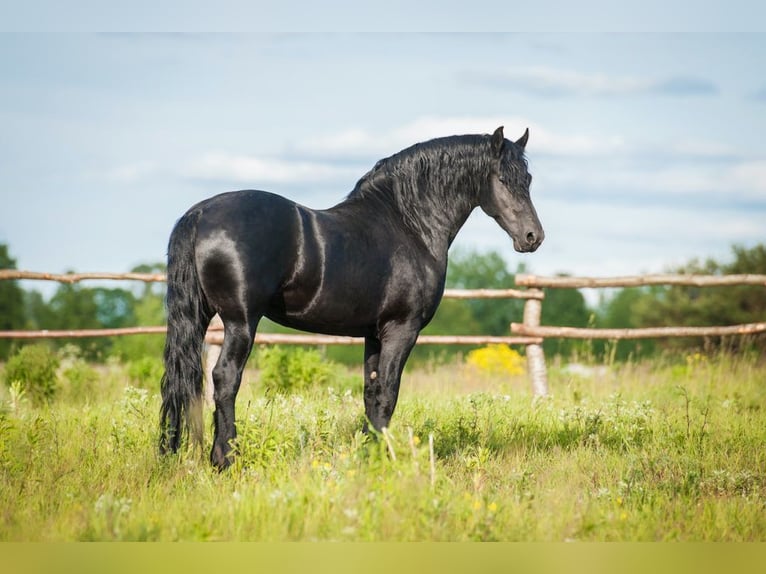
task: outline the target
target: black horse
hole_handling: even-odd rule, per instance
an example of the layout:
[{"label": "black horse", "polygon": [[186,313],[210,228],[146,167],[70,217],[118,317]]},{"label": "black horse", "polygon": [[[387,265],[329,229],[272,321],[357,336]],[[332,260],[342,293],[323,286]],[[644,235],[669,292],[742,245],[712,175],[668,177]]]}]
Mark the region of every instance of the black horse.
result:
[{"label": "black horse", "polygon": [[367,420],[378,431],[387,427],[395,409],[403,368],[420,331],[432,319],[444,291],[448,248],[473,209],[479,206],[510,235],[518,252],[534,252],[544,239],[544,232],[529,196],[530,177],[524,155],[529,130],[515,143],[504,138],[502,126],[491,135],[451,136],[417,144],[375,164],[343,202],[327,210],[312,210],[269,192],[248,190],[221,194],[194,205],[176,224],[169,239],[167,299],[168,327],[164,356],[165,370],[161,385],[162,394],[160,452],[177,451],[185,430],[201,443],[202,346],[210,319],[218,312],[224,324],[224,343],[213,373],[215,406],[212,463],[222,469],[231,463],[232,440],[236,438],[235,401],[259,321],[264,316],[280,324],[312,332],[364,337],[364,401]]}]

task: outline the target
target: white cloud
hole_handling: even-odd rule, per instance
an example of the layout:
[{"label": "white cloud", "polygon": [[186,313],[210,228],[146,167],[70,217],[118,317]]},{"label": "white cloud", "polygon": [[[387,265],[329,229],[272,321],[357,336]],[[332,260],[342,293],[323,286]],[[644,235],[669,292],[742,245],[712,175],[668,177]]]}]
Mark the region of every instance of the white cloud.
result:
[{"label": "white cloud", "polygon": [[625,149],[625,141],[618,135],[593,135],[583,134],[571,135],[554,132],[531,120],[518,116],[425,116],[406,124],[376,133],[359,128],[352,128],[336,133],[304,140],[295,150],[311,157],[385,157],[419,142],[450,135],[490,133],[503,124],[505,136],[512,140],[518,139],[527,127],[531,130],[528,150],[532,153],[575,156],[615,153]]},{"label": "white cloud", "polygon": [[668,147],[668,151],[677,155],[694,157],[702,159],[709,158],[720,158],[733,157],[739,154],[739,151],[728,144],[719,141],[691,139],[682,139],[678,141],[670,143]]},{"label": "white cloud", "polygon": [[154,163],[146,161],[142,161],[115,167],[107,170],[101,175],[110,183],[133,183],[141,180],[152,174],[156,171],[157,167]]},{"label": "white cloud", "polygon": [[718,89],[711,81],[699,78],[682,76],[673,76],[665,78],[608,75],[601,73],[586,73],[566,69],[538,66],[529,66],[497,71],[486,71],[470,72],[466,74],[468,78],[494,88],[527,92],[540,96],[556,97],[567,96],[602,97],[639,95],[650,94],[684,96],[714,94]]},{"label": "white cloud", "polygon": [[766,199],[766,160],[757,160],[753,161],[745,162],[735,166],[731,171],[731,182],[734,186],[743,188],[751,191],[755,195],[762,199]]},{"label": "white cloud", "polygon": [[648,79],[628,76],[618,77],[601,74],[587,74],[566,70],[543,67],[531,67],[506,71],[504,75],[507,82],[518,82],[538,92],[545,93],[576,93],[582,95],[624,95],[639,92],[644,92],[651,88],[653,82]]},{"label": "white cloud", "polygon": [[351,128],[315,137],[308,137],[295,144],[287,144],[280,156],[250,155],[246,153],[213,151],[200,154],[192,160],[178,162],[168,161],[162,169],[150,162],[137,162],[113,168],[103,175],[111,182],[133,183],[139,180],[157,176],[161,171],[199,179],[233,181],[256,185],[275,183],[303,183],[337,181],[355,182],[366,170],[358,164],[372,166],[377,159],[389,156],[416,143],[439,137],[471,133],[490,133],[502,124],[507,138],[514,140],[521,136],[526,128],[530,128],[529,156],[541,154],[579,157],[615,153],[625,149],[624,143],[619,136],[605,137],[580,134],[574,135],[556,133],[534,122],[519,116],[425,116],[408,123],[378,132],[359,128]]},{"label": "white cloud", "polygon": [[653,168],[645,166],[640,162],[632,162],[628,155],[625,160],[605,168],[595,169],[590,161],[580,166],[573,162],[563,166],[558,162],[550,166],[539,166],[535,174],[537,185],[542,189],[553,191],[559,196],[564,189],[575,188],[597,194],[607,201],[616,196],[642,198],[645,202],[649,193],[655,197],[652,201],[656,204],[662,202],[658,199],[664,196],[668,199],[682,197],[702,200],[716,197],[722,204],[728,199],[755,201],[766,201],[766,160],[745,160],[729,163],[712,162],[702,160],[693,162],[681,161],[674,165]]},{"label": "white cloud", "polygon": [[746,212],[724,209],[712,210],[704,206],[674,207],[651,204],[643,206],[606,204],[599,202],[540,201],[541,219],[548,211],[548,216],[561,231],[562,236],[630,241],[647,245],[671,245],[675,243],[703,243],[713,241],[743,241],[762,235],[762,227],[756,215]]},{"label": "white cloud", "polygon": [[637,191],[645,189],[657,192],[695,196],[704,196],[717,195],[722,198],[729,197],[751,200],[766,200],[766,162],[755,161],[738,163],[731,165],[716,166],[702,165],[663,169],[654,173],[648,172],[634,175],[633,181],[623,181],[626,187]]},{"label": "white cloud", "polygon": [[331,181],[341,179],[353,178],[354,174],[347,169],[320,162],[306,161],[294,161],[270,157],[261,157],[229,154],[217,152],[204,155],[185,170],[186,175],[204,179],[216,179],[260,184],[260,182],[273,183],[302,183]]},{"label": "white cloud", "polygon": [[428,116],[419,118],[410,123],[379,132],[373,132],[359,128],[352,128],[335,133],[313,138],[308,138],[301,143],[298,151],[312,156],[329,157],[385,157],[417,143],[444,136],[473,133],[491,133],[500,125],[506,125],[505,133],[510,138],[511,128],[518,132],[518,138],[523,134],[525,122],[519,118],[481,117],[434,117]]}]

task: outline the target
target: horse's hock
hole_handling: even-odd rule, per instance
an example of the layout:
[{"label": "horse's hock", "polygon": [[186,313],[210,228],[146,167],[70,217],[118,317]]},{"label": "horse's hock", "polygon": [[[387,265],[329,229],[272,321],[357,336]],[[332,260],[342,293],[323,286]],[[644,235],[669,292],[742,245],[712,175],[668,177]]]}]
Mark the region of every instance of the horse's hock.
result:
[{"label": "horse's hock", "polygon": [[[214,404],[214,399],[213,370],[221,352],[221,345],[213,343],[205,345],[204,360],[204,378],[203,391],[205,402],[209,405]],[[213,318],[208,328],[208,333],[212,331],[219,331],[223,329],[223,322],[217,313]]]}]

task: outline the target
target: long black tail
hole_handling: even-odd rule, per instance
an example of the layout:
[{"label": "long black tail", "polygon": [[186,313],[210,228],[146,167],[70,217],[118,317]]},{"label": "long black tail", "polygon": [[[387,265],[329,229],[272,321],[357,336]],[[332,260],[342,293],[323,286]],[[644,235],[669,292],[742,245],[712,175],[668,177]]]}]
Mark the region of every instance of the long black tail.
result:
[{"label": "long black tail", "polygon": [[194,248],[197,224],[200,214],[199,210],[190,210],[176,224],[169,239],[167,277],[167,306],[168,322],[164,356],[165,372],[161,381],[162,404],[160,414],[160,434],[159,447],[161,453],[176,452],[185,434],[189,434],[194,441],[202,444],[202,390],[203,378],[202,355],[205,333],[212,315],[202,291],[194,259]]}]

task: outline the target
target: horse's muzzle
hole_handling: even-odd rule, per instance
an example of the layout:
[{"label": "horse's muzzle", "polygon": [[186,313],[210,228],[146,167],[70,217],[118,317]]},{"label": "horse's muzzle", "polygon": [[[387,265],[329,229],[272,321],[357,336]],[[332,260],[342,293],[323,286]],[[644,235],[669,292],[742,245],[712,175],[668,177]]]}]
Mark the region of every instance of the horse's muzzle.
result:
[{"label": "horse's muzzle", "polygon": [[527,252],[535,252],[544,239],[545,235],[541,227],[539,230],[535,231],[530,230],[523,236],[519,239],[513,238],[514,249],[517,251],[522,253]]}]

